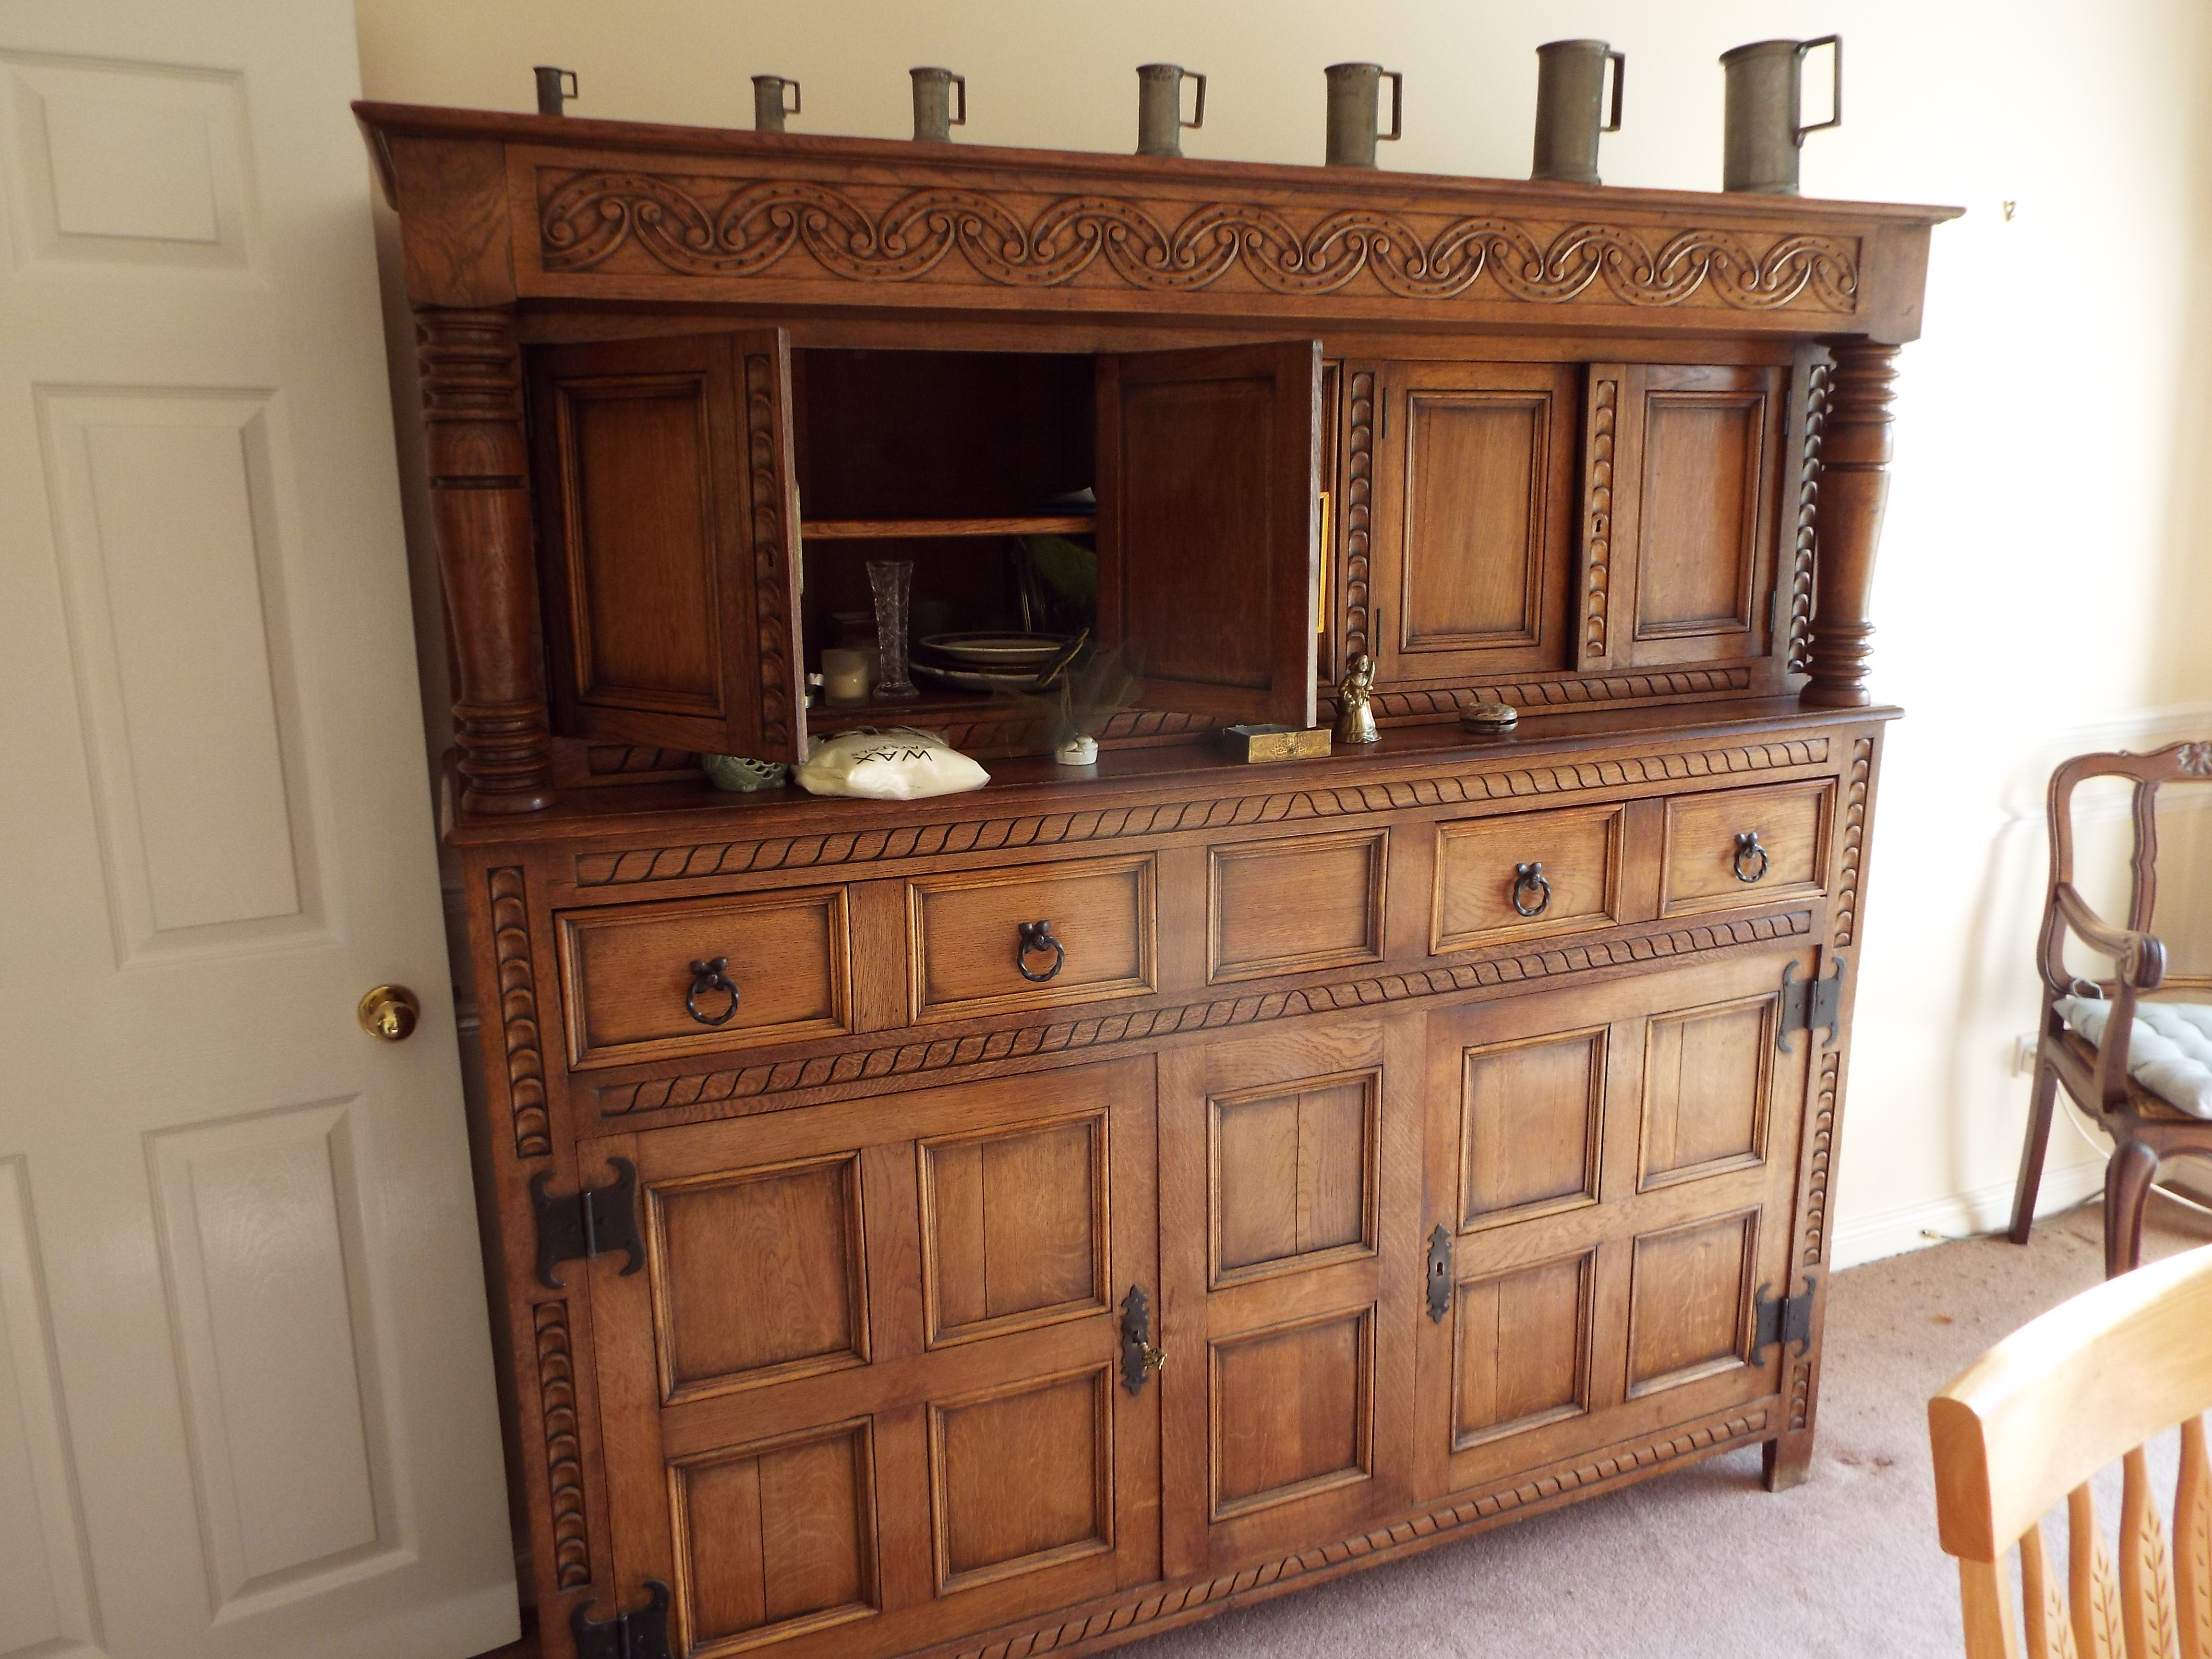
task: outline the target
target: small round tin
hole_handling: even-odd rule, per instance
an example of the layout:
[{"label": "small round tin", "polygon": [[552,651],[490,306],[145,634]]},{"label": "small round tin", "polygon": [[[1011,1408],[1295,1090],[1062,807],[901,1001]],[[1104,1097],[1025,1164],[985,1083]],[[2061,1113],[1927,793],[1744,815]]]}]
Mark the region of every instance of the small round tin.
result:
[{"label": "small round tin", "polygon": [[1461,725],[1468,731],[1486,735],[1498,735],[1509,732],[1516,727],[1519,720],[1518,711],[1511,705],[1493,702],[1475,704],[1462,712]]}]

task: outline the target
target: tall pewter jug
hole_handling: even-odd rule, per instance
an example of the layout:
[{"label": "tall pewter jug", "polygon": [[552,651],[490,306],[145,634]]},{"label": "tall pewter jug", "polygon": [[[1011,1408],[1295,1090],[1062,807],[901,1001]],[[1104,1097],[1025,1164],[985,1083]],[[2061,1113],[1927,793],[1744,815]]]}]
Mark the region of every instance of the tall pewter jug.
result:
[{"label": "tall pewter jug", "polygon": [[538,113],[547,115],[565,115],[565,103],[578,96],[578,80],[574,71],[555,66],[541,65],[533,68]]},{"label": "tall pewter jug", "polygon": [[[964,76],[941,67],[917,67],[911,70],[915,141],[948,142],[951,138],[950,127],[967,123],[967,105]],[[957,94],[957,114],[952,113],[955,90]]]},{"label": "tall pewter jug", "polygon": [[[1376,166],[1377,140],[1399,140],[1402,134],[1402,72],[1385,70],[1374,63],[1343,63],[1328,66],[1325,71],[1328,80],[1327,165],[1370,168]],[[1392,118],[1389,132],[1378,132],[1380,82],[1387,76],[1392,83]]]},{"label": "tall pewter jug", "polygon": [[[1181,157],[1180,130],[1202,128],[1206,99],[1206,76],[1172,64],[1149,64],[1137,67],[1139,82],[1139,129],[1137,155]],[[1186,122],[1182,118],[1182,84],[1186,76],[1197,83],[1193,118]]]},{"label": "tall pewter jug", "polygon": [[[1601,183],[1597,167],[1601,133],[1620,131],[1626,56],[1601,40],[1568,40],[1550,42],[1536,47],[1540,67],[1532,179],[1595,185]],[[1605,79],[1607,62],[1613,66],[1611,119],[1604,119]]]},{"label": "tall pewter jug", "polygon": [[[1726,75],[1723,189],[1731,191],[1785,194],[1798,193],[1800,153],[1804,135],[1841,125],[1842,45],[1839,34],[1804,40],[1776,40],[1743,45],[1723,54],[1720,60]],[[1808,125],[1801,125],[1802,65],[1807,53],[1824,45],[1833,48],[1832,103],[1830,119]]]},{"label": "tall pewter jug", "polygon": [[[755,99],[755,130],[760,131],[785,131],[785,115],[801,112],[800,84],[797,80],[774,75],[757,75],[751,77]],[[787,88],[791,95],[787,109],[784,100]]]}]

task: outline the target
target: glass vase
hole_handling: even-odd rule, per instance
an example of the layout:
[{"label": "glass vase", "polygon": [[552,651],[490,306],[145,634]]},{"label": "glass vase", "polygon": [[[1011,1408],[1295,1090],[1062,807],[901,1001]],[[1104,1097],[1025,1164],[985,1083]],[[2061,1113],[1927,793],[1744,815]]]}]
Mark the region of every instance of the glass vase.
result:
[{"label": "glass vase", "polygon": [[879,674],[872,696],[878,702],[913,701],[919,696],[908,672],[908,617],[914,565],[910,561],[870,561],[865,565],[872,593],[880,658]]}]

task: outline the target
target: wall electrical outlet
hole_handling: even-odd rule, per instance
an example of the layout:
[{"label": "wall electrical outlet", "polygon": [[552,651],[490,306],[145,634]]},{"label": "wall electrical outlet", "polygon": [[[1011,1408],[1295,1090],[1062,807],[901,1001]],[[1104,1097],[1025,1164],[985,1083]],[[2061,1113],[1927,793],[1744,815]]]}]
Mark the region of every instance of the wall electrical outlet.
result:
[{"label": "wall electrical outlet", "polygon": [[2033,1032],[2014,1037],[2011,1053],[2011,1070],[2014,1076],[2032,1076],[2034,1071],[2039,1044],[2039,1036]]}]

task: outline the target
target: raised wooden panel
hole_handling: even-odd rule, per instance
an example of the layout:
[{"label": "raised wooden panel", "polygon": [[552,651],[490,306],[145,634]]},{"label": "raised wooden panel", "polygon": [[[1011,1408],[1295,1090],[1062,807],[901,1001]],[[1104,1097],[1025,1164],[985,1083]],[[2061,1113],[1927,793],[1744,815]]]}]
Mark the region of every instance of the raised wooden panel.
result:
[{"label": "raised wooden panel", "polygon": [[1590,1346],[1595,1255],[1594,1251],[1462,1281],[1455,1286],[1454,1312],[1453,1448],[1461,1450],[1579,1414],[1589,1409]]},{"label": "raised wooden panel", "polygon": [[662,1396],[670,1404],[866,1363],[870,1350],[862,1249],[860,1159],[844,1155],[809,1161],[708,1174],[650,1185],[647,1192],[647,1249]]},{"label": "raised wooden panel", "polygon": [[[1661,911],[1668,915],[1809,896],[1825,890],[1835,786],[1826,781],[1765,787],[1710,792],[1674,797],[1666,803]],[[1738,837],[1756,834],[1758,851],[1740,842]]]},{"label": "raised wooden panel", "polygon": [[1601,1027],[1470,1048],[1463,1054],[1460,1230],[1470,1231],[1597,1202],[1603,1133],[1607,1029]]},{"label": "raised wooden panel", "polygon": [[1379,961],[1382,957],[1388,830],[1378,829],[1336,835],[1213,847],[1211,850],[1208,983]]},{"label": "raised wooden panel", "polygon": [[929,1415],[932,1510],[938,1589],[949,1593],[1113,1548],[1111,1367],[1097,1367],[1026,1382],[977,1395],[930,1402]]},{"label": "raised wooden panel", "polygon": [[[1620,887],[1625,808],[1616,805],[1508,815],[1443,823],[1437,829],[1431,951],[1441,953],[1505,939],[1546,936],[1604,926],[1620,919]],[[1519,866],[1540,863],[1548,898],[1533,884],[1521,891],[1522,905],[1538,913],[1522,915],[1515,902]]]},{"label": "raised wooden panel", "polygon": [[1541,618],[1550,398],[1538,392],[1429,391],[1415,387],[1407,392],[1401,649],[1409,655],[1441,648],[1536,643]]},{"label": "raised wooden panel", "polygon": [[1216,1285],[1372,1254],[1375,1245],[1380,1074],[1314,1079],[1218,1097],[1211,1102],[1212,1283]]},{"label": "raised wooden panel", "polygon": [[1777,998],[1764,995],[1650,1018],[1647,1022],[1639,1188],[1645,1189],[1755,1164],[1764,1159],[1774,1057]]},{"label": "raised wooden panel", "polygon": [[[1156,917],[1154,860],[1142,856],[914,878],[907,884],[912,1017],[918,1021],[939,1020],[1006,1009],[1145,994],[1157,988],[1155,962]],[[1066,954],[1056,971],[1041,983],[1025,979],[1017,960],[1022,922],[1047,921]],[[1049,951],[1031,959],[1030,972],[1045,973],[1053,964]]]},{"label": "raised wooden panel", "polygon": [[1368,1479],[1372,1475],[1373,1307],[1365,1307],[1212,1340],[1208,1346],[1212,1513],[1217,1521]]},{"label": "raised wooden panel", "polygon": [[[564,912],[558,918],[569,1060],[578,1069],[628,1064],[659,1057],[843,1033],[851,1029],[847,893],[840,887]],[[686,1006],[695,982],[691,962],[726,957],[726,976],[738,988],[738,1006],[725,1024],[706,1024]],[[727,994],[707,989],[696,997],[700,1013],[711,1018],[724,1012]]]},{"label": "raised wooden panel", "polygon": [[921,1145],[924,1279],[931,1346],[1097,1314],[1106,1307],[1111,1270],[1109,1249],[1107,1117],[1103,1112]]},{"label": "raised wooden panel", "polygon": [[751,1648],[872,1615],[879,1607],[872,1424],[865,1419],[678,1461],[668,1468],[677,1570],[674,1595],[677,1649],[694,1659]]},{"label": "raised wooden panel", "polygon": [[1626,1393],[1633,1398],[1691,1382],[1746,1364],[1760,1212],[1754,1209],[1642,1234],[1633,1243],[1630,1291]]},{"label": "raised wooden panel", "polygon": [[562,380],[554,388],[561,491],[567,518],[567,596],[571,615],[569,672],[580,701],[662,712],[719,715],[723,708],[715,513],[711,483],[707,380],[702,373]]},{"label": "raised wooden panel", "polygon": [[1730,392],[1653,392],[1647,400],[1637,632],[1640,638],[1749,630],[1765,399],[1759,395]]}]

